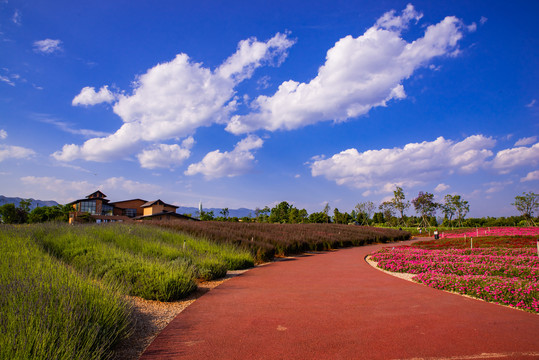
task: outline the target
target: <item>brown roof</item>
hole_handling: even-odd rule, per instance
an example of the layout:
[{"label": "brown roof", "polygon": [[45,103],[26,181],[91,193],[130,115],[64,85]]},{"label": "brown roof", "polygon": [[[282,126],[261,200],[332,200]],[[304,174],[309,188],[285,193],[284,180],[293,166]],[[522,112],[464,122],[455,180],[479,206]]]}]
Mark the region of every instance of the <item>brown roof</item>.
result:
[{"label": "brown roof", "polygon": [[165,203],[162,200],[158,199],[158,200],[146,202],[145,204],[141,205],[141,207],[149,207],[157,204],[158,205],[162,205],[170,207],[179,208],[179,206],[177,206]]}]

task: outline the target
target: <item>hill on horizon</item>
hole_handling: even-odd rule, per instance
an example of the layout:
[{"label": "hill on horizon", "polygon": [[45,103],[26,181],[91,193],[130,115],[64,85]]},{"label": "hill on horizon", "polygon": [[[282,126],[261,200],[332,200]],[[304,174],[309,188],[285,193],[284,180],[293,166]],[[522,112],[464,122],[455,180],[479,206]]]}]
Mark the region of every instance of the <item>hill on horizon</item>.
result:
[{"label": "hill on horizon", "polygon": [[0,196],[0,206],[11,203],[14,204],[17,208],[19,205],[21,200],[30,200],[31,202],[30,208],[31,210],[37,207],[50,206],[52,206],[61,205],[55,201],[51,200],[47,200],[47,201],[32,199],[32,198],[29,199],[17,197],[8,197],[1,195]]}]

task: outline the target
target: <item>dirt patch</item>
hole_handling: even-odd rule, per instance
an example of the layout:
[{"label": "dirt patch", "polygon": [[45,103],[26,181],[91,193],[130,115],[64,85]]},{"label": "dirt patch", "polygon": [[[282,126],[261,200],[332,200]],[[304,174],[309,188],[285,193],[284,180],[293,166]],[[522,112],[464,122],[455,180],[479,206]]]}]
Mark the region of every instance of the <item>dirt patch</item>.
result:
[{"label": "dirt patch", "polygon": [[162,330],[180,313],[197,299],[229,279],[243,273],[248,270],[238,270],[234,271],[228,271],[226,276],[221,279],[213,281],[200,282],[196,291],[191,294],[188,298],[172,302],[163,302],[147,300],[137,297],[127,297],[132,304],[134,329],[130,337],[124,340],[117,345],[113,355],[113,359],[118,360],[129,360],[138,359],[145,349]]}]

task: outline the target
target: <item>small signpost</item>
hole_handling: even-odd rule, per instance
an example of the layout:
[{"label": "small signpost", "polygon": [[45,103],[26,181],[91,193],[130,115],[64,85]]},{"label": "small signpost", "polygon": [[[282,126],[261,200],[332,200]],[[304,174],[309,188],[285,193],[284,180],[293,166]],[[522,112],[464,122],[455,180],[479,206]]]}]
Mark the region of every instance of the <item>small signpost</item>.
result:
[{"label": "small signpost", "polygon": [[471,237],[471,249],[473,249],[473,237]]}]

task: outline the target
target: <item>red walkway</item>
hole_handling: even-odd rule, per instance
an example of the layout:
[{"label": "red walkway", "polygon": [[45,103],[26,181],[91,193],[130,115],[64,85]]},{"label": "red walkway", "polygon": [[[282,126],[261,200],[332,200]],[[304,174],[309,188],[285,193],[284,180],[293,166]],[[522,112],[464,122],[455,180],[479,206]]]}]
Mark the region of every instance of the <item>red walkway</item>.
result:
[{"label": "red walkway", "polygon": [[373,246],[347,249],[277,262],[251,270],[224,283],[199,299],[185,310],[166,327],[146,350],[141,359],[332,359],[481,359],[485,358],[524,359],[539,358],[539,316],[433,289],[388,275],[369,266],[364,260],[365,256],[381,246]]}]

